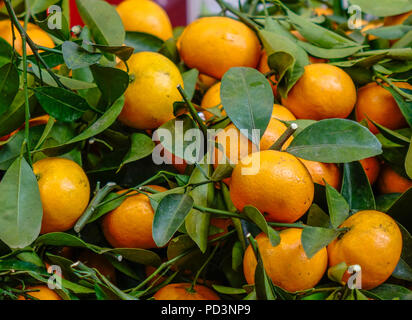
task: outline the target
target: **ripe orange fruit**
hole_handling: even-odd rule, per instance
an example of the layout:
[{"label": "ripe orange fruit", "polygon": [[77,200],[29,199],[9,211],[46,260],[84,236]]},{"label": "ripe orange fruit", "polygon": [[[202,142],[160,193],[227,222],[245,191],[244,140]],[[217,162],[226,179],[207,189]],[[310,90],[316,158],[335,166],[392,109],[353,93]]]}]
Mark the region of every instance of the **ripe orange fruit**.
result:
[{"label": "ripe orange fruit", "polygon": [[323,179],[330,185],[339,191],[340,188],[342,176],[340,171],[337,165],[332,163],[324,163],[313,161],[311,161],[299,158],[308,170],[312,178],[313,182],[321,185],[325,185]]},{"label": "ripe orange fruit", "polygon": [[[60,296],[53,290],[49,289],[47,286],[43,285],[39,285],[35,286],[28,287],[25,289],[32,290],[37,290],[39,291],[28,292],[29,295],[40,300],[62,300]],[[29,300],[22,296],[19,296],[18,300]]]},{"label": "ripe orange fruit", "polygon": [[400,175],[386,164],[382,169],[378,178],[377,185],[379,192],[383,194],[394,193],[402,193],[409,189],[412,185],[412,181]]},{"label": "ripe orange fruit", "polygon": [[305,66],[305,71],[303,75],[293,87],[290,91],[286,99],[282,99],[282,104],[290,110],[299,119],[309,119],[318,120],[330,118],[346,118],[350,114],[354,107],[356,100],[356,91],[355,86],[351,78],[341,69],[331,65],[319,63],[320,64],[312,64]]},{"label": "ripe orange fruit", "polygon": [[[201,103],[201,108],[205,109],[218,107],[220,108],[222,107],[221,103],[220,94],[221,82],[217,82],[217,83],[211,86],[207,91],[203,97]],[[211,112],[203,111],[206,121],[207,121],[214,116]],[[221,114],[224,116],[226,115],[226,112],[223,110]]]},{"label": "ripe orange fruit", "polygon": [[[49,47],[54,47],[54,43],[48,34],[35,24],[29,22],[27,25],[27,32],[30,38],[38,45],[45,46],[44,44],[48,44]],[[6,40],[12,45],[13,40],[13,36],[11,28],[11,21],[7,19],[0,21],[0,36]],[[16,37],[15,42],[15,48],[18,53],[22,56],[22,40],[20,34],[15,26],[13,26],[14,32]],[[31,48],[26,44],[27,55],[32,54]],[[18,21],[23,27],[24,21]]]},{"label": "ripe orange fruit", "polygon": [[[268,56],[265,50],[262,50],[260,61],[258,66],[258,70],[263,74],[267,74],[267,73],[271,72],[271,70],[268,64]],[[277,89],[277,81],[275,75],[272,75],[268,80],[272,88],[274,94],[276,97]]]},{"label": "ripe orange fruit", "polygon": [[96,269],[111,282],[114,283],[116,282],[116,272],[114,267],[104,255],[97,254],[93,252],[87,250],[83,250],[78,256],[78,260],[80,261],[90,268]]},{"label": "ripe orange fruit", "polygon": [[276,104],[274,104],[274,106],[271,117],[280,120],[287,121],[291,121],[296,120],[296,118],[293,114],[293,113],[283,106]]},{"label": "ripe orange fruit", "polygon": [[173,37],[173,32],[171,22],[165,10],[161,6],[154,2],[149,0],[126,0],[119,4],[116,9],[122,21],[126,31],[132,31],[148,33],[154,35],[163,40],[167,40]]},{"label": "ripe orange fruit", "polygon": [[[155,129],[174,117],[173,112],[173,102],[182,100],[177,87],[179,84],[183,86],[183,79],[178,69],[171,61],[161,54],[152,52],[141,52],[132,55],[128,61],[129,73],[131,77],[131,81],[125,93],[125,104],[121,113],[119,116],[119,120],[128,126],[138,129]],[[123,70],[127,70],[122,62],[120,66]]]},{"label": "ripe orange fruit", "polygon": [[178,48],[182,59],[189,68],[197,68],[200,72],[219,79],[232,67],[248,67],[255,68],[259,62],[260,54],[260,43],[255,33],[244,24],[228,17],[205,17],[196,20],[187,26],[179,39],[179,44]]},{"label": "ripe orange fruit", "polygon": [[82,168],[75,162],[68,159],[51,157],[42,159],[34,163],[33,170],[37,178],[38,182],[43,210],[43,215],[41,231],[42,234],[52,232],[61,232],[66,231],[73,227],[88,205],[90,196],[90,187],[88,178]]},{"label": "ripe orange fruit", "polygon": [[334,12],[331,8],[317,7],[318,8],[314,8],[313,10],[315,14],[315,15],[320,16],[324,15],[325,16],[333,15],[334,13]]},{"label": "ripe orange fruit", "polygon": [[[115,248],[137,248],[146,249],[157,248],[152,236],[152,227],[154,215],[154,211],[147,196],[141,193],[137,193],[125,199],[121,205],[103,217],[102,226],[103,232],[108,242]],[[168,190],[162,187],[150,185],[151,188],[162,192]],[[125,193],[124,191],[120,191],[119,194]]]},{"label": "ripe orange fruit", "polygon": [[245,205],[251,205],[259,209],[268,221],[287,222],[293,222],[300,218],[308,209],[312,203],[314,195],[314,185],[311,177],[305,166],[295,157],[288,153],[270,150],[253,153],[243,158],[233,171],[230,186],[230,195],[233,203],[238,210],[242,211]]},{"label": "ripe orange fruit", "polygon": [[[383,24],[382,22],[378,20],[378,21],[365,22],[366,26],[365,24],[361,30],[361,32],[364,36],[366,31],[381,27],[383,26]],[[373,35],[368,35],[368,39],[370,40],[374,40],[378,38],[377,37]]]},{"label": "ripe orange fruit", "polygon": [[374,184],[377,179],[379,175],[380,169],[380,164],[378,160],[374,157],[370,157],[372,158],[368,158],[360,160],[360,162],[366,174],[371,185]]},{"label": "ripe orange fruit", "polygon": [[348,266],[357,264],[361,266],[362,289],[371,289],[381,284],[388,279],[394,270],[399,260],[402,249],[402,234],[396,222],[389,216],[382,212],[371,210],[360,211],[349,217],[339,228],[348,227],[348,231],[328,245],[329,266],[331,267],[344,261]]},{"label": "ripe orange fruit", "polygon": [[[55,46],[53,41],[49,35],[39,27],[32,23],[27,23],[27,32],[28,36],[32,39],[34,43],[40,46],[52,48]],[[0,37],[4,38],[8,42],[12,45],[13,39],[13,35],[11,27],[11,22],[7,19],[0,21]],[[14,28],[14,33],[16,37],[15,42],[15,49],[21,56],[23,53],[22,40],[18,31],[16,27],[12,27]],[[33,53],[30,47],[26,44],[27,55],[32,55]],[[25,24],[20,21],[21,26]]]},{"label": "ripe orange fruit", "polygon": [[[280,121],[275,118],[272,112],[272,116],[266,129],[264,134],[261,138],[260,143],[260,149],[262,150],[266,150],[270,148],[280,137],[286,130],[287,126]],[[289,146],[293,139],[292,135],[284,144],[281,149],[284,150]],[[279,112],[282,113],[282,111]],[[273,111],[276,112],[278,111]]]},{"label": "ripe orange fruit", "polygon": [[[394,130],[405,127],[407,123],[398,106],[395,100],[389,91],[374,82],[364,86],[358,90],[358,99],[356,105],[356,118],[359,122],[367,117],[385,127]],[[394,84],[398,87],[412,90],[412,86],[404,82],[395,82]],[[380,131],[367,119],[369,128],[374,134],[378,133]]]},{"label": "ripe orange fruit", "polygon": [[384,25],[387,26],[392,26],[401,24],[405,21],[412,15],[412,11],[410,11],[405,13],[393,16],[388,16],[384,18]]},{"label": "ripe orange fruit", "polygon": [[[266,234],[262,233],[257,236],[256,239],[265,270],[274,284],[288,291],[292,292],[304,290],[312,288],[320,281],[326,270],[328,261],[326,248],[320,249],[312,258],[308,258],[302,246],[301,239],[302,229],[291,228],[280,231],[280,244],[276,246],[272,246]],[[243,263],[243,268],[246,281],[250,284],[254,284],[255,271],[257,264],[255,255],[251,246],[249,245],[245,252]]]},{"label": "ripe orange fruit", "polygon": [[170,284],[160,289],[154,296],[155,300],[220,300],[219,296],[212,290],[204,286],[200,285],[194,285],[194,292],[190,292],[191,283],[173,283],[175,284]]},{"label": "ripe orange fruit", "polygon": [[205,74],[199,74],[198,78],[199,82],[199,84],[197,84],[197,88],[209,89],[207,88],[209,88],[218,82],[218,80]]}]

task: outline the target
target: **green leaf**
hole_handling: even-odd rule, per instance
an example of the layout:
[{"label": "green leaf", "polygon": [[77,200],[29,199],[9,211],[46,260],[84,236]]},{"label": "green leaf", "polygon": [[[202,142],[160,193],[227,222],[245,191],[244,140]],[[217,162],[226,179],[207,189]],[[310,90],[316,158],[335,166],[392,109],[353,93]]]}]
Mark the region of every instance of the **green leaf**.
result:
[{"label": "green leaf", "polygon": [[13,63],[8,63],[0,67],[0,115],[4,114],[8,110],[16,95],[18,91],[19,87],[19,75],[18,71],[16,67]]},{"label": "green leaf", "polygon": [[274,287],[271,280],[267,274],[264,267],[263,261],[259,252],[257,252],[257,265],[255,271],[255,278],[254,280],[257,300],[276,300],[277,297],[274,291]]},{"label": "green leaf", "polygon": [[41,223],[43,212],[37,180],[31,168],[23,157],[19,157],[13,163],[7,171],[0,184],[0,202],[2,205],[0,209],[0,239],[11,248],[23,248],[31,244],[40,233]]},{"label": "green leaf", "polygon": [[386,283],[385,283],[369,291],[376,295],[383,300],[412,300],[412,291],[398,285]]},{"label": "green leaf", "polygon": [[320,47],[318,47],[309,43],[301,41],[297,43],[311,55],[319,58],[330,59],[339,59],[351,56],[355,53],[359,51],[364,47],[361,46],[355,46],[344,48],[333,48],[327,49]]},{"label": "green leaf", "polygon": [[412,3],[408,0],[381,0],[378,2],[367,0],[350,0],[350,4],[359,5],[363,11],[367,13],[375,16],[382,17],[397,15],[412,10]]},{"label": "green leaf", "polygon": [[134,48],[133,47],[125,46],[115,46],[99,45],[91,43],[88,43],[89,45],[102,51],[103,52],[110,53],[115,55],[120,59],[123,61],[127,61],[133,53],[134,52]]},{"label": "green leaf", "polygon": [[365,31],[366,34],[373,35],[380,38],[384,39],[393,40],[402,38],[405,34],[412,30],[412,26],[404,25],[399,25],[389,26],[370,29]]},{"label": "green leaf", "polygon": [[336,230],[328,228],[312,227],[305,227],[302,232],[301,239],[302,245],[307,257],[310,259],[319,251],[330,243],[338,236],[340,232]]},{"label": "green leaf", "polygon": [[247,293],[246,290],[245,290],[241,288],[235,288],[219,285],[212,285],[213,289],[219,293],[228,295],[232,295],[245,294]]},{"label": "green leaf", "polygon": [[410,266],[401,258],[398,263],[395,269],[392,274],[392,276],[398,279],[405,280],[411,282],[412,282],[412,267]]},{"label": "green leaf", "polygon": [[155,213],[153,223],[153,238],[157,246],[161,247],[167,244],[182,224],[193,206],[193,198],[186,194],[169,194],[160,201]]},{"label": "green leaf", "polygon": [[389,129],[385,127],[370,119],[369,119],[379,130],[380,133],[387,139],[396,144],[403,145],[409,145],[410,139],[397,132]]},{"label": "green leaf", "polygon": [[131,146],[129,151],[124,158],[121,165],[120,164],[119,170],[126,164],[139,160],[146,157],[151,154],[155,146],[155,145],[151,138],[144,134],[140,133],[132,133],[130,137],[131,142]]},{"label": "green leaf", "polygon": [[262,213],[256,208],[252,206],[245,206],[242,213],[243,214],[255,223],[268,237],[272,246],[277,246],[280,242],[280,237],[278,232],[268,225]]},{"label": "green leaf", "polygon": [[[65,16],[60,14],[60,12],[56,11],[52,11],[47,17],[47,18],[41,21],[37,21],[35,20],[37,25],[45,31],[51,35],[62,41],[69,40],[70,38],[70,31],[68,22]],[[51,28],[49,28],[49,22],[51,26],[55,26],[57,27]],[[59,21],[62,25],[58,26],[57,22],[58,24]],[[58,2],[58,0],[56,1],[52,0],[55,2]]]},{"label": "green leaf", "polygon": [[60,121],[67,122],[71,122],[76,120],[80,118],[83,114],[83,113],[89,109],[89,106],[85,99],[76,94],[71,91],[62,88],[52,87],[39,87],[34,89],[36,97],[42,107],[45,111],[56,119]]},{"label": "green leaf", "polygon": [[197,69],[190,69],[182,74],[182,76],[184,83],[184,89],[187,95],[189,100],[192,100],[194,94],[199,72]]},{"label": "green leaf", "polygon": [[[390,87],[384,86],[384,88],[390,92],[394,98],[397,103],[398,106],[406,120],[410,128],[411,127],[412,129],[412,101],[407,102],[403,97],[392,88]],[[412,92],[411,90],[403,89],[401,87],[400,91],[401,90],[408,94],[412,96]]]},{"label": "green leaf", "polygon": [[317,122],[311,125],[298,134],[287,149],[288,152],[298,157],[308,160],[329,163],[343,163],[355,161],[374,156],[382,153],[381,143],[378,140],[369,130],[360,124],[354,121],[345,119],[325,119]]},{"label": "green leaf", "polygon": [[340,225],[340,224],[344,222],[349,215],[349,206],[344,197],[335,189],[325,182],[326,188],[326,195],[329,211],[332,226],[337,229]]},{"label": "green leaf", "polygon": [[409,215],[410,209],[410,205],[412,202],[412,187],[411,187],[402,194],[392,205],[387,212],[387,214],[394,218],[395,220],[404,226],[407,226],[411,231],[412,221],[412,216],[410,213]]},{"label": "green leaf", "polygon": [[356,161],[356,162],[345,163],[344,166],[343,180],[341,193],[348,203],[350,208],[352,211],[369,210],[375,210],[376,206],[374,197],[373,192],[371,187],[367,176],[360,162]]},{"label": "green leaf", "polygon": [[[274,100],[273,93],[269,83],[263,74],[252,68],[238,67],[234,67],[225,73],[222,79],[221,86],[221,99],[223,107],[229,117],[238,129],[247,129],[248,137],[255,145],[259,145],[260,137],[262,137],[267,127],[272,113]],[[261,131],[257,134],[253,132],[254,128]]]},{"label": "green leaf", "polygon": [[0,37],[0,66],[4,66],[3,65],[8,63],[11,62],[13,55],[13,48],[5,39]]},{"label": "green leaf", "polygon": [[29,2],[30,6],[30,10],[31,14],[35,15],[42,12],[47,10],[49,6],[56,4],[60,0],[32,0]]},{"label": "green leaf", "polygon": [[410,179],[412,179],[412,140],[411,140],[408,151],[407,155],[405,159],[405,168],[406,172]]},{"label": "green leaf", "polygon": [[[211,216],[210,214],[201,212],[195,209],[192,209],[187,216],[185,220],[185,225],[187,233],[198,246],[202,253],[206,253],[210,221]],[[210,205],[214,196],[214,187],[212,183],[206,183],[198,186],[191,191],[189,195],[193,198],[195,205],[207,207]],[[191,184],[204,183],[202,182],[208,181],[208,176],[213,172],[212,166],[208,164],[198,164],[192,172],[189,182]]]},{"label": "green leaf", "polygon": [[74,42],[70,41],[65,41],[62,45],[62,51],[64,60],[69,69],[75,70],[92,65],[96,63],[101,59],[102,55],[101,53],[96,53],[90,52]]},{"label": "green leaf", "polygon": [[304,73],[304,66],[309,65],[309,59],[307,54],[304,49],[297,45],[296,41],[292,40],[288,37],[278,32],[272,32],[264,30],[259,31],[259,36],[263,44],[268,56],[268,63],[271,69],[276,70],[278,82],[278,89],[282,97],[286,97],[288,92]]},{"label": "green leaf", "polygon": [[162,54],[172,61],[177,64],[178,63],[180,59],[178,50],[177,48],[175,39],[171,38],[164,42],[158,52]]},{"label": "green leaf", "polygon": [[391,194],[385,194],[379,195],[376,199],[376,210],[379,211],[386,213],[396,200],[398,200],[401,195],[400,193],[393,193]]},{"label": "green leaf", "polygon": [[126,90],[129,84],[129,77],[128,73],[120,69],[116,68],[97,66],[99,65],[94,65],[90,67],[93,74],[93,76],[101,92],[104,99],[109,106],[113,104]]},{"label": "green leaf", "polygon": [[319,47],[328,49],[337,48],[341,48],[355,46],[359,45],[355,42],[332,31],[322,27],[312,22],[308,19],[302,16],[297,15],[290,10],[286,9],[288,17],[290,21],[303,37],[309,42]]},{"label": "green leaf", "polygon": [[152,266],[157,267],[161,264],[161,260],[159,256],[155,253],[149,250],[142,249],[138,248],[117,248],[113,249],[102,249],[100,254],[107,253],[118,254],[123,258],[132,262],[139,264],[148,265]]},{"label": "green leaf", "polygon": [[134,53],[145,51],[158,52],[162,46],[164,42],[163,40],[153,35],[147,33],[137,32],[131,32],[126,32],[125,44],[130,47],[134,48]]},{"label": "green leaf", "polygon": [[76,0],[76,4],[81,17],[85,24],[89,27],[94,39],[95,39],[96,43],[104,45],[119,46],[123,45],[125,38],[125,31],[121,19],[113,5],[101,0]]},{"label": "green leaf", "polygon": [[319,227],[328,228],[331,226],[329,217],[318,205],[314,203],[311,206],[308,213],[307,224],[307,225],[315,227]]}]

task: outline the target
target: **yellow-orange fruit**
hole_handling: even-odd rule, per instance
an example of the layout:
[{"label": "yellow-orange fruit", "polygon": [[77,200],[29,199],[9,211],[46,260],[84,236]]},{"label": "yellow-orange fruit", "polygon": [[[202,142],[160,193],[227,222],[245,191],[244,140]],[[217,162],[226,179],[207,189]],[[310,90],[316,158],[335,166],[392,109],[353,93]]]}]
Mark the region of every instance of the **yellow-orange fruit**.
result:
[{"label": "yellow-orange fruit", "polygon": [[382,169],[378,178],[377,185],[379,192],[383,194],[396,193],[402,193],[412,187],[412,180],[406,178],[400,175],[386,164]]},{"label": "yellow-orange fruit", "polygon": [[325,185],[324,180],[335,189],[339,190],[340,188],[342,176],[340,170],[336,164],[330,163],[324,163],[302,159],[298,159],[305,165],[311,175],[313,182],[321,185]]},{"label": "yellow-orange fruit", "polygon": [[[36,290],[38,291],[27,292],[27,294],[39,300],[62,300],[60,296],[53,290],[49,289],[46,285],[40,285],[36,286],[32,286],[25,289],[30,290]],[[29,300],[22,296],[19,296],[18,300]]]},{"label": "yellow-orange fruit", "polygon": [[[262,233],[257,236],[256,239],[265,270],[268,275],[274,284],[290,292],[300,291],[312,288],[320,281],[327,268],[328,261],[326,248],[322,249],[309,259],[306,254],[302,246],[301,239],[302,229],[292,228],[280,231],[280,244],[276,246],[272,246],[266,234]],[[257,262],[252,248],[250,244],[245,253],[243,263],[243,268],[246,280],[249,284],[253,284]]]},{"label": "yellow-orange fruit", "polygon": [[395,220],[384,213],[372,210],[360,211],[349,217],[345,222],[341,224],[340,228],[350,228],[347,232],[333,241],[328,247],[329,266],[331,267],[343,262],[349,265],[360,265],[361,269],[362,289],[368,290],[377,287],[388,279],[394,270],[399,261],[402,249],[402,234]]},{"label": "yellow-orange fruit", "polygon": [[360,160],[360,162],[366,174],[371,185],[374,184],[378,177],[380,172],[380,164],[376,157],[369,157],[371,158],[367,158]]},{"label": "yellow-orange fruit", "polygon": [[204,286],[200,285],[195,285],[193,293],[190,291],[191,283],[177,283],[173,284],[170,284],[160,289],[154,296],[155,300],[220,300],[219,296],[212,290]]}]

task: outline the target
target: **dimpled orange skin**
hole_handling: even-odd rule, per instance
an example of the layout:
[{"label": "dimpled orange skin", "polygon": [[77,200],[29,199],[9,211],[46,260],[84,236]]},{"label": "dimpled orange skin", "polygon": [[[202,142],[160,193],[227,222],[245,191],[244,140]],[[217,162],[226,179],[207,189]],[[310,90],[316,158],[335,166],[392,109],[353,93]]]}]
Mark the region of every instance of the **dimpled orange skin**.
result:
[{"label": "dimpled orange skin", "polygon": [[271,117],[280,120],[287,121],[291,121],[296,120],[296,118],[290,110],[289,110],[283,106],[276,104],[274,104],[274,105]]},{"label": "dimpled orange skin", "polygon": [[356,100],[356,91],[355,86],[351,78],[340,68],[331,65],[320,63],[305,66],[305,71],[303,75],[293,87],[289,93],[287,98],[282,100],[282,104],[286,107],[299,119],[305,119],[320,120],[330,118],[344,118],[348,117],[354,107]]},{"label": "dimpled orange skin", "polygon": [[200,285],[195,285],[194,288],[195,292],[194,293],[187,291],[191,288],[191,283],[173,283],[175,284],[170,284],[162,288],[158,291],[156,293],[153,297],[157,300],[220,300],[219,296],[212,290],[204,286]]},{"label": "dimpled orange skin", "polygon": [[[273,247],[266,234],[262,233],[257,236],[256,239],[260,253],[262,257],[264,268],[274,284],[290,292],[300,291],[312,288],[321,280],[326,270],[328,262],[327,252],[326,248],[321,249],[310,260],[306,255],[302,246],[301,239],[302,229],[292,228],[280,231],[280,245]],[[248,284],[253,284],[257,262],[252,247],[249,245],[245,252],[243,263],[243,268],[245,277]]]},{"label": "dimpled orange skin", "polygon": [[377,181],[377,187],[379,192],[383,194],[396,193],[402,193],[412,187],[412,181],[400,175],[386,164],[381,170],[380,174]]},{"label": "dimpled orange skin", "polygon": [[313,182],[321,185],[325,185],[323,179],[330,185],[334,188],[338,190],[340,189],[342,176],[340,170],[336,164],[330,163],[324,163],[313,161],[311,161],[299,158],[299,159],[305,166],[308,170],[311,175]]},{"label": "dimpled orange skin", "polygon": [[380,171],[380,164],[376,157],[370,157],[372,158],[367,158],[360,160],[360,162],[366,174],[371,185],[375,183],[379,175]]},{"label": "dimpled orange skin", "polygon": [[371,210],[360,211],[349,217],[339,228],[347,227],[351,229],[328,245],[329,266],[332,267],[344,261],[348,266],[357,264],[361,266],[362,272],[362,289],[368,290],[377,287],[388,279],[394,270],[399,260],[402,249],[402,234],[396,222],[389,216],[382,212]]},{"label": "dimpled orange skin", "polygon": [[87,207],[90,197],[90,185],[87,176],[81,167],[75,162],[68,159],[50,157],[52,158],[45,158],[34,163],[33,170],[37,178],[39,187],[43,210],[43,216],[41,230],[42,234],[53,232],[62,232],[71,229]]},{"label": "dimpled orange skin", "polygon": [[[27,34],[33,41],[36,45],[51,48],[55,46],[53,41],[49,35],[39,27],[32,23],[27,23]],[[12,33],[10,20],[7,19],[0,21],[0,37],[4,39],[12,45],[13,39],[13,33]],[[17,28],[13,27],[16,38],[15,43],[15,49],[21,56],[23,53],[22,40],[18,31]],[[27,43],[26,45],[27,55],[32,55],[33,53],[31,49]],[[20,21],[21,26],[25,24]]]},{"label": "dimpled orange skin", "polygon": [[[364,86],[358,90],[358,99],[356,105],[356,120],[359,122],[366,118],[367,120],[370,131],[375,134],[379,132],[379,131],[366,117],[389,129],[394,130],[405,127],[407,123],[398,106],[395,100],[389,91],[374,82]],[[395,82],[394,84],[398,87],[412,90],[412,86],[407,83]]]},{"label": "dimpled orange skin", "polygon": [[219,79],[232,67],[246,67],[257,68],[261,53],[259,40],[253,31],[244,24],[228,17],[205,17],[196,20],[187,26],[179,39],[179,44],[178,48],[182,59],[189,68],[197,68],[200,72]]},{"label": "dimpled orange skin", "polygon": [[165,10],[161,6],[154,2],[149,0],[126,0],[119,4],[116,9],[122,21],[126,31],[131,31],[148,33],[154,35],[163,40],[167,40],[173,37],[173,32],[170,20]]},{"label": "dimpled orange skin", "polygon": [[[154,211],[150,203],[148,196],[140,193],[126,198],[121,205],[111,212],[104,216],[102,223],[102,229],[106,239],[114,248],[135,248],[148,249],[157,248],[152,236],[152,227],[154,215]],[[150,185],[149,187],[161,192],[168,190],[162,187]],[[125,193],[124,191],[120,191],[119,194]]]},{"label": "dimpled orange skin", "polygon": [[[129,85],[125,93],[125,105],[118,119],[126,125],[138,129],[156,129],[166,122],[174,118],[173,111],[173,102],[182,100],[177,87],[180,84],[183,88],[183,79],[177,67],[167,58],[159,53],[149,52],[141,52],[132,55],[128,61],[129,71],[132,81]],[[125,65],[121,62],[120,68],[126,71]]]},{"label": "dimpled orange skin", "polygon": [[[220,90],[221,86],[221,82],[217,82],[217,83],[210,87],[203,97],[202,101],[201,102],[201,108],[205,109],[217,107],[221,108]],[[204,116],[207,121],[214,116],[211,112],[203,111]],[[222,110],[221,115],[224,116],[226,115],[226,111]]]},{"label": "dimpled orange skin", "polygon": [[[314,195],[314,185],[311,177],[308,171],[302,163],[295,157],[288,153],[270,150],[256,152],[244,157],[235,167],[232,174],[230,186],[230,195],[233,203],[238,210],[242,211],[245,205],[251,205],[259,209],[268,221],[283,222],[294,222],[300,218],[308,209],[312,203]],[[256,174],[250,169],[259,169]],[[249,173],[243,169],[250,170]]]},{"label": "dimpled orange skin", "polygon": [[[37,286],[33,286],[25,288],[28,290],[38,290],[40,291],[27,292],[27,294],[39,300],[62,300],[62,298],[54,291],[48,288],[47,286],[43,285],[39,285]],[[33,300],[31,299],[27,299],[23,296],[19,296],[18,300]]]}]

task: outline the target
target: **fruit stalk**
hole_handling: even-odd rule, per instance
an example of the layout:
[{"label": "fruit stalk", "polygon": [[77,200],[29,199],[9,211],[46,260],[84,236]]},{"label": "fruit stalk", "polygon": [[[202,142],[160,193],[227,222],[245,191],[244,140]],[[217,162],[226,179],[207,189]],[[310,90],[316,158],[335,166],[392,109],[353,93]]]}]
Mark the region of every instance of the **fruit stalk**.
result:
[{"label": "fruit stalk", "polygon": [[287,129],[279,138],[269,149],[272,150],[280,151],[285,142],[295,133],[298,128],[298,126],[296,123],[292,123]]}]

